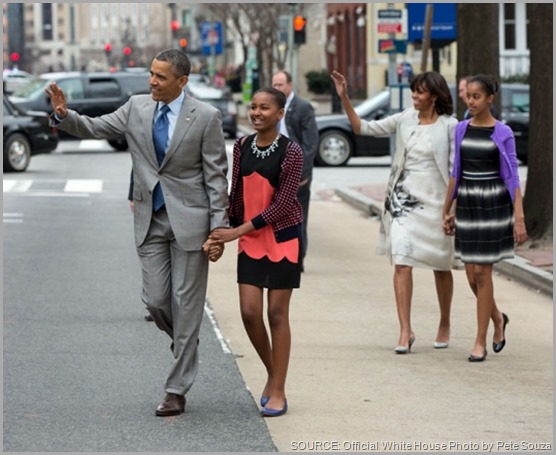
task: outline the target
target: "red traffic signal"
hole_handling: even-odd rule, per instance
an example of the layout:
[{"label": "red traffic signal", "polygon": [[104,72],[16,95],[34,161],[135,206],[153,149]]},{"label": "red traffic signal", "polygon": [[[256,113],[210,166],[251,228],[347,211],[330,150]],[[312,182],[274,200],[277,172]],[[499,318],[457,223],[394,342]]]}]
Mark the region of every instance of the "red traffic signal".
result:
[{"label": "red traffic signal", "polygon": [[179,22],[177,20],[173,20],[172,22],[171,20],[171,27],[172,31],[177,31],[180,27]]},{"label": "red traffic signal", "polygon": [[18,60],[19,62],[20,56],[18,52],[12,52],[10,56],[10,58],[12,62],[17,62]]},{"label": "red traffic signal", "polygon": [[293,20],[294,31],[300,32],[298,31],[303,31],[306,24],[306,21],[304,17],[300,16],[296,16]]},{"label": "red traffic signal", "polygon": [[305,44],[306,40],[306,19],[301,16],[297,16],[293,18],[294,38],[294,43],[298,45]]},{"label": "red traffic signal", "polygon": [[183,38],[182,37],[179,41],[179,43],[180,47],[185,48],[187,45],[188,44],[187,39]]},{"label": "red traffic signal", "polygon": [[123,54],[127,56],[129,56],[130,55],[132,51],[130,47],[124,47],[123,50]]},{"label": "red traffic signal", "polygon": [[109,43],[107,43],[106,45],[105,43],[104,50],[106,53],[110,53],[112,50],[112,45]]}]

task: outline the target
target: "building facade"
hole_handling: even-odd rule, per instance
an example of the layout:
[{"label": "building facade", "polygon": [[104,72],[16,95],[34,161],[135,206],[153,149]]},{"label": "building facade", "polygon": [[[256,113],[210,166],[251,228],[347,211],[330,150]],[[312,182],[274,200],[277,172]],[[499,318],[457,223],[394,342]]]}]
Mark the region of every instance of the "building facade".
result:
[{"label": "building facade", "polygon": [[[16,66],[31,73],[38,74],[49,71],[70,70],[98,70],[119,69],[132,66],[148,66],[152,58],[158,50],[186,43],[185,49],[192,58],[202,60],[199,14],[203,5],[183,3],[3,3],[4,47],[3,59],[5,68]],[[305,3],[294,4],[307,19],[307,42],[297,48],[291,67],[296,83],[296,88],[302,96],[309,96],[304,75],[311,70],[331,71],[337,69],[348,77],[353,94],[358,97],[369,97],[388,84],[387,72],[392,66],[390,55],[378,52],[378,41],[387,36],[377,30],[377,11],[391,7],[401,10],[407,9],[405,3]],[[500,3],[500,71],[503,78],[527,74],[529,70],[529,52],[527,44],[527,28],[529,23],[526,13],[526,3]],[[441,73],[452,83],[456,77],[457,41],[439,51]],[[406,53],[394,56],[397,62],[406,61],[418,72],[422,56],[421,51],[408,44]],[[240,43],[230,42],[221,61],[238,65]],[[398,33],[395,38],[404,39],[404,33]],[[177,25],[173,31],[171,24],[174,20]],[[17,55],[18,61],[13,61],[12,55]]]}]

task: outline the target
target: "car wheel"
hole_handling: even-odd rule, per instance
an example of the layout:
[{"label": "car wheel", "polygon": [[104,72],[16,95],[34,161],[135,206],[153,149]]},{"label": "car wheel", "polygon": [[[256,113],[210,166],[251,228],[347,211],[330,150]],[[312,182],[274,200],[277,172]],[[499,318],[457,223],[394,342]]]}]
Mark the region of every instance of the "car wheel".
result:
[{"label": "car wheel", "polygon": [[342,166],[346,164],[352,154],[353,145],[349,137],[343,132],[339,130],[330,130],[321,133],[316,158],[316,164],[323,166]]},{"label": "car wheel", "polygon": [[126,140],[122,138],[123,139],[108,140],[108,143],[117,151],[127,151],[128,149],[128,145]]},{"label": "car wheel", "polygon": [[29,141],[25,136],[19,133],[15,133],[7,138],[4,145],[4,170],[12,172],[22,172],[26,170],[30,163],[31,157],[31,149]]}]

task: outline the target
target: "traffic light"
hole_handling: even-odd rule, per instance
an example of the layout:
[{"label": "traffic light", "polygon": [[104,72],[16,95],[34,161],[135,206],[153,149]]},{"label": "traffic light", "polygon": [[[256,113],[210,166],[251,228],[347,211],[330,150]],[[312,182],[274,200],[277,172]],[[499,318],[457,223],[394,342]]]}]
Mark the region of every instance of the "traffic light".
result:
[{"label": "traffic light", "polygon": [[126,46],[126,47],[123,48],[123,54],[126,56],[130,56],[132,51],[131,48]]},{"label": "traffic light", "polygon": [[110,43],[106,43],[108,44],[105,44],[104,49],[106,56],[109,57],[112,51],[112,45]]},{"label": "traffic light", "polygon": [[302,16],[294,16],[293,22],[294,38],[294,43],[298,45],[305,44],[306,40],[306,19]]},{"label": "traffic light", "polygon": [[171,23],[171,28],[173,32],[176,32],[180,27],[180,25],[178,21],[176,20],[172,20]]},{"label": "traffic light", "polygon": [[188,43],[186,38],[182,38],[179,40],[179,44],[183,51],[185,49]]},{"label": "traffic light", "polygon": [[16,62],[18,62],[20,58],[20,56],[18,52],[12,52],[10,56],[10,60],[15,63]]}]

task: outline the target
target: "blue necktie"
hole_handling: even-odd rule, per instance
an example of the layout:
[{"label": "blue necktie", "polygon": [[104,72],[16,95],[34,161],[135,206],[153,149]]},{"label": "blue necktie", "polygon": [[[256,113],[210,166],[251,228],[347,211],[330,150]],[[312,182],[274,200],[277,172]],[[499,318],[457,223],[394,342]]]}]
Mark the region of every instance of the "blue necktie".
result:
[{"label": "blue necktie", "polygon": [[[154,125],[153,132],[153,140],[159,166],[162,164],[165,156],[166,146],[168,139],[168,131],[169,123],[167,113],[170,110],[168,105],[163,105],[160,110],[159,115]],[[159,181],[155,187],[153,193],[153,208],[156,212],[165,205],[161,186]]]}]

